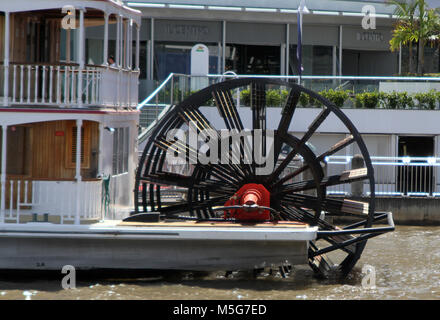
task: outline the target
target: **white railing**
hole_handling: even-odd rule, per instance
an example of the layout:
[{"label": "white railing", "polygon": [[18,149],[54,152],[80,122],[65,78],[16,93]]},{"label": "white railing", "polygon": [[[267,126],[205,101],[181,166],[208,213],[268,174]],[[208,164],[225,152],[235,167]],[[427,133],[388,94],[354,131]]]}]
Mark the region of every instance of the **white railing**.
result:
[{"label": "white railing", "polygon": [[[440,167],[440,158],[432,157],[380,157],[375,156],[371,157],[375,178],[375,196],[440,196],[440,185],[437,186]],[[327,175],[338,174],[336,173],[351,169],[352,156],[331,156],[326,159],[327,167]],[[343,184],[341,185],[329,187],[326,191],[330,194],[343,194],[347,195],[351,193],[351,188],[350,184]],[[364,193],[368,194],[369,190],[367,182],[364,183]]]},{"label": "white railing", "polygon": [[130,107],[135,108],[138,104],[138,72],[134,72],[130,70],[123,70],[111,68],[106,68],[101,71],[102,83],[101,92],[101,104],[106,106]]},{"label": "white railing", "polygon": [[[371,157],[375,179],[375,196],[395,196],[400,197],[409,196],[436,197],[440,196],[440,182],[437,178],[440,174],[440,158],[430,157]],[[324,174],[328,176],[336,175],[340,174],[344,171],[351,169],[351,164],[352,156],[333,156],[325,158],[326,168]],[[327,195],[351,195],[351,184],[348,183],[327,187]],[[281,177],[293,172],[304,165],[303,161],[301,157],[296,157],[281,174]],[[293,183],[313,179],[312,173],[307,170],[286,181],[285,183]],[[169,164],[168,167],[164,167],[164,171],[177,173],[188,175],[192,172],[187,170],[185,166]],[[163,194],[181,192],[186,192],[185,188],[172,188],[163,188]],[[370,191],[368,180],[364,180],[364,195],[369,195]],[[149,186],[147,183],[147,191]]]},{"label": "white railing", "polygon": [[[96,220],[102,218],[102,181],[82,181],[79,189],[76,181],[40,181],[18,180],[7,180],[5,185],[6,197],[5,206],[0,214],[4,215],[5,222],[19,223],[21,221],[28,221],[33,215],[42,216],[47,215],[49,222],[54,222],[52,217],[57,217],[59,223],[71,222],[75,220],[77,209],[79,203],[79,216],[80,220]],[[79,197],[80,201],[77,200],[77,192],[80,191]]]},{"label": "white railing", "polygon": [[[8,105],[36,105],[70,107],[136,107],[138,103],[138,71],[126,70],[100,66],[85,66],[82,70],[77,64],[30,64],[12,63],[8,68]],[[0,65],[0,76],[4,82],[5,67]]]}]

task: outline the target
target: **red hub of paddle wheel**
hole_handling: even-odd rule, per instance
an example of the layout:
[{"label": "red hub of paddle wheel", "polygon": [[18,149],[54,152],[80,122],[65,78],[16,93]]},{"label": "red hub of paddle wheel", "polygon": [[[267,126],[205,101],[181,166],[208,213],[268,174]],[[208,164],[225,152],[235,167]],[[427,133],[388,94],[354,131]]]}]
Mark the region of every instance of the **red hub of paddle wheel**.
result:
[{"label": "red hub of paddle wheel", "polygon": [[237,208],[225,210],[224,218],[234,218],[238,220],[260,221],[269,220],[270,218],[270,211],[266,209],[262,209],[261,207],[270,207],[270,192],[261,184],[250,183],[244,185],[225,203],[224,207],[239,206],[242,208]]}]

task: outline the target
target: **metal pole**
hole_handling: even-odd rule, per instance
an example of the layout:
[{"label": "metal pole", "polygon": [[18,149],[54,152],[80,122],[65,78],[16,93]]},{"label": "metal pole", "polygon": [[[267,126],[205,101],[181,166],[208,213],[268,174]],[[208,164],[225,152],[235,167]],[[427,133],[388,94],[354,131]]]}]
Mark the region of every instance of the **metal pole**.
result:
[{"label": "metal pole", "polygon": [[98,151],[99,149],[98,158],[98,174],[104,175],[103,170],[103,159],[104,137],[103,139],[104,133],[104,125],[101,121],[99,124],[99,144]]},{"label": "metal pole", "polygon": [[226,70],[225,71],[226,65],[225,67],[226,60],[226,56],[225,58],[226,52],[226,21],[222,21],[222,69],[220,73],[223,74]]},{"label": "metal pole", "polygon": [[140,62],[139,58],[140,52],[140,28],[139,24],[136,24],[136,55],[135,66],[135,70],[137,71],[139,70]]},{"label": "metal pole", "polygon": [[280,75],[285,75],[285,70],[286,70],[285,66],[286,58],[286,45],[282,43],[281,45],[280,43]]},{"label": "metal pole", "polygon": [[81,175],[81,155],[82,147],[81,143],[82,125],[83,124],[82,119],[77,119],[76,122],[77,131],[76,132],[76,174],[75,178],[77,183],[76,206],[75,224],[79,225],[80,223],[80,211],[81,197],[80,195],[82,178]]},{"label": "metal pole", "polygon": [[10,39],[10,14],[9,12],[5,12],[5,16],[4,43],[4,106],[8,106],[9,102],[9,61]]},{"label": "metal pole", "polygon": [[218,42],[217,45],[217,74],[221,74],[221,62],[222,60],[221,55],[222,49],[221,49],[222,47],[221,42]]},{"label": "metal pole", "polygon": [[5,195],[6,189],[6,172],[7,150],[7,126],[3,125],[5,126],[2,126],[2,147],[1,168],[1,179],[0,183],[1,185],[1,192],[0,213],[0,223],[4,223],[5,221],[5,203],[6,197],[5,199],[6,193]]},{"label": "metal pole", "polygon": [[78,56],[79,68],[78,73],[77,94],[78,106],[80,106],[81,107],[83,103],[82,98],[82,93],[83,85],[82,81],[84,66],[84,44],[85,40],[84,33],[84,11],[82,8],[80,11],[80,22],[79,35],[78,52]]},{"label": "metal pole", "polygon": [[131,19],[129,19],[129,28],[128,26],[129,32],[129,40],[128,44],[129,48],[129,58],[128,56],[129,63],[128,68],[129,66],[129,70],[133,70],[133,20]]},{"label": "metal pole", "polygon": [[105,20],[104,29],[104,38],[103,55],[103,65],[108,64],[108,31],[109,15],[108,13],[104,13],[104,22]]},{"label": "metal pole", "polygon": [[150,46],[151,44],[150,55],[150,79],[153,80],[154,78],[154,18],[151,18],[151,39]]},{"label": "metal pole", "polygon": [[147,52],[146,65],[146,74],[147,80],[152,80],[151,77],[150,71],[151,69],[151,40],[147,40],[146,47]]},{"label": "metal pole", "polygon": [[123,68],[124,66],[124,19],[122,15],[120,18],[120,40],[119,38],[120,43],[119,47],[120,53],[120,68]]},{"label": "metal pole", "polygon": [[68,29],[66,31],[66,62],[69,63],[71,62],[71,31],[72,30]]},{"label": "metal pole", "polygon": [[126,19],[126,22],[124,23],[125,31],[125,65],[126,69],[130,69],[130,44],[131,46],[130,36],[131,26],[130,28],[131,22],[130,24],[130,19]]},{"label": "metal pole", "polygon": [[289,76],[290,56],[290,26],[287,22],[286,27],[286,46],[285,65],[285,75]]},{"label": "metal pole", "polygon": [[120,67],[120,36],[121,38],[120,31],[120,24],[121,18],[118,14],[117,18],[116,31],[117,31],[116,38],[116,58],[115,56],[116,62],[116,66]]},{"label": "metal pole", "polygon": [[171,80],[171,84],[170,99],[170,105],[173,105],[174,101],[174,75],[173,73]]},{"label": "metal pole", "polygon": [[342,42],[343,36],[343,28],[341,24],[339,27],[339,76],[342,76],[342,60],[343,52],[342,48],[343,40]]},{"label": "metal pole", "polygon": [[398,72],[400,76],[402,73],[402,46],[400,43],[399,50],[399,61]]}]

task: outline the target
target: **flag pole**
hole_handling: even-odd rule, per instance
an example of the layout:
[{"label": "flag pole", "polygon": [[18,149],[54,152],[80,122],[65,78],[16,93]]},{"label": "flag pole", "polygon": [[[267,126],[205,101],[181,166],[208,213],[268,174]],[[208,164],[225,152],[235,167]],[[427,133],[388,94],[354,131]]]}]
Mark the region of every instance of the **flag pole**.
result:
[{"label": "flag pole", "polygon": [[298,66],[297,66],[299,78],[299,84],[301,84],[303,67],[302,64],[302,29],[303,17],[303,13],[307,13],[309,12],[305,4],[305,0],[301,0],[297,11],[297,28],[298,32],[297,55]]}]

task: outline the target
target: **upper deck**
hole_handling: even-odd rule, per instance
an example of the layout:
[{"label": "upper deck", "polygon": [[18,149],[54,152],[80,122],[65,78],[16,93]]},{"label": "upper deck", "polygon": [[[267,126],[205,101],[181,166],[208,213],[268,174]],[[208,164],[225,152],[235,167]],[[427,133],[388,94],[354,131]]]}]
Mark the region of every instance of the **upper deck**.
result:
[{"label": "upper deck", "polygon": [[[139,37],[141,17],[140,12],[121,5],[123,1],[99,0],[88,1],[68,0],[59,0],[45,1],[26,0],[0,3],[0,107],[25,107],[30,108],[50,107],[73,108],[131,108],[136,106],[138,102],[139,51]],[[87,56],[85,35],[86,29],[97,26],[104,26],[101,61],[90,62]],[[109,42],[110,24],[116,25],[116,42]],[[109,61],[111,56],[115,61]]]}]

